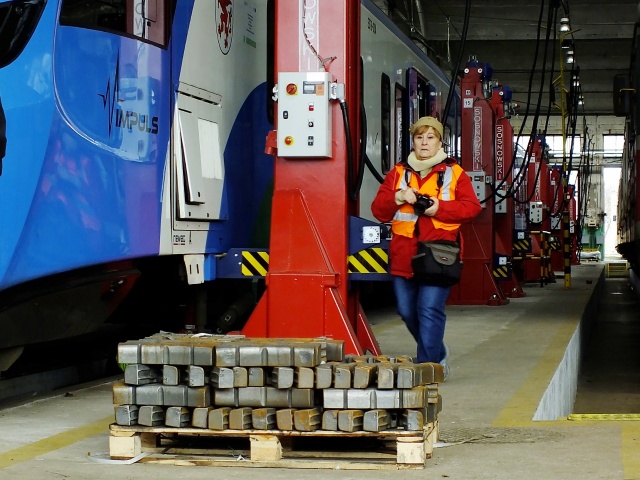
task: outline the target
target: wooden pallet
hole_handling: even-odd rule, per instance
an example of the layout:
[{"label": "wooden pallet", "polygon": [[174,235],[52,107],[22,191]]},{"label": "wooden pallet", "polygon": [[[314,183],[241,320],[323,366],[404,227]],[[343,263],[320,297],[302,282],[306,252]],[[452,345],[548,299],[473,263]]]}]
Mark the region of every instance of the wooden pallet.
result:
[{"label": "wooden pallet", "polygon": [[426,425],[423,431],[390,430],[379,432],[348,432],[319,430],[311,432],[268,430],[225,430],[219,431],[195,428],[152,427],[111,425],[109,442],[111,459],[130,459],[147,453],[139,462],[184,465],[318,469],[378,470],[387,469],[423,469],[427,459],[431,458],[434,444],[437,440],[438,426],[437,422]]}]

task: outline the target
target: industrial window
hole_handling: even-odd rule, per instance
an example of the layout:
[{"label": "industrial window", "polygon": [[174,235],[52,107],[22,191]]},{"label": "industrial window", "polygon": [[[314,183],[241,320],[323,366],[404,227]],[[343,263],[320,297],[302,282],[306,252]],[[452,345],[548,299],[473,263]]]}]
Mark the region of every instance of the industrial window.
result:
[{"label": "industrial window", "polygon": [[390,169],[390,144],[391,122],[391,84],[389,76],[383,73],[381,77],[381,169],[383,174],[386,174]]},{"label": "industrial window", "polygon": [[[562,158],[563,154],[563,135],[548,135],[544,138],[549,148],[549,153],[551,157],[557,157]],[[577,135],[573,137],[566,137],[565,144],[565,148],[566,156],[569,157],[571,153],[572,158],[578,158],[581,154],[582,140],[581,136]],[[572,147],[572,140],[573,142],[573,150]]]},{"label": "industrial window", "polygon": [[169,36],[168,31],[173,11],[167,12],[170,3],[175,9],[175,2],[171,0],[63,0],[60,13],[60,24],[65,25],[112,32],[145,40],[166,47]]},{"label": "industrial window", "polygon": [[603,157],[622,157],[624,149],[624,135],[605,134],[603,137]]}]

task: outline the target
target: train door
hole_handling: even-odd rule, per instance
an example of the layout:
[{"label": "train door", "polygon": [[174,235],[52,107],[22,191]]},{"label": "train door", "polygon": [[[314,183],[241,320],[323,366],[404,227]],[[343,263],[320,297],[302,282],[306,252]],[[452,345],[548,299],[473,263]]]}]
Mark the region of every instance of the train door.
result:
[{"label": "train door", "polygon": [[176,100],[172,130],[171,157],[172,196],[171,203],[173,253],[203,253],[206,243],[206,235],[212,221],[224,218],[223,206],[223,189],[225,172],[223,158],[226,133],[222,110],[223,92],[221,87],[224,68],[226,62],[224,48],[218,49],[219,33],[229,31],[230,25],[216,25],[216,18],[232,22],[227,11],[221,11],[221,2],[212,2],[205,0],[195,0],[187,22],[186,37],[175,36],[172,46],[176,63],[172,70],[172,83]]}]

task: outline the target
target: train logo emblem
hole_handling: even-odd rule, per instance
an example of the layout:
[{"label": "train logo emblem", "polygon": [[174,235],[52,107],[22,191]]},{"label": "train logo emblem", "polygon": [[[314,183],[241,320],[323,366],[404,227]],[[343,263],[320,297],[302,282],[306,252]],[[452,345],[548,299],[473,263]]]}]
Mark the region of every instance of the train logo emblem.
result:
[{"label": "train logo emblem", "polygon": [[231,46],[233,29],[233,7],[232,0],[218,0],[216,4],[216,22],[218,42],[221,52],[226,55],[229,51]]}]

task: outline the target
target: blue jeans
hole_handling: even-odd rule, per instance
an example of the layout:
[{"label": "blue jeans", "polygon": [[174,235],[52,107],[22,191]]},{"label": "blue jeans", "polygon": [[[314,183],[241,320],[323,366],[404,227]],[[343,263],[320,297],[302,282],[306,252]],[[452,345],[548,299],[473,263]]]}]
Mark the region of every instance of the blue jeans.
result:
[{"label": "blue jeans", "polygon": [[397,310],[399,314],[417,343],[417,363],[427,362],[439,363],[445,357],[444,334],[446,321],[445,306],[451,288],[429,285],[425,285],[404,277],[394,276],[393,278],[395,295],[397,300]]}]

